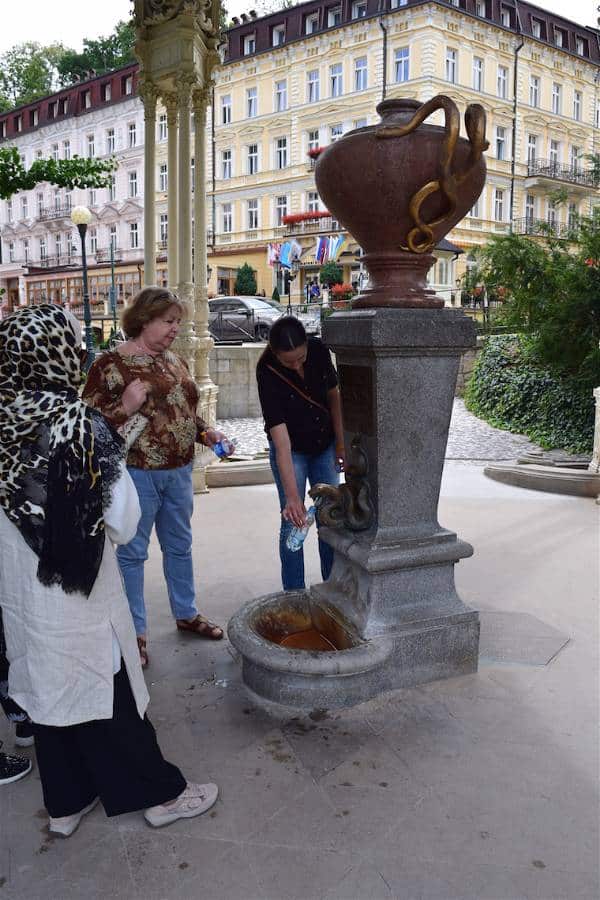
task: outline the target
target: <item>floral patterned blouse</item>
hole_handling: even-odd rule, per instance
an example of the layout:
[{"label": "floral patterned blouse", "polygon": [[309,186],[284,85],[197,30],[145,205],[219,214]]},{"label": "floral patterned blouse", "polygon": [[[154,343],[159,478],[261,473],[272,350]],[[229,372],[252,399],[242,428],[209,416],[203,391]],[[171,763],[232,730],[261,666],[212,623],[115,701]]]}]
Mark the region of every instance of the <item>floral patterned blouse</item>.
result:
[{"label": "floral patterned blouse", "polygon": [[122,394],[128,384],[138,377],[149,385],[148,398],[139,411],[148,420],[148,424],[129,449],[127,460],[129,466],[146,469],[168,469],[181,467],[193,460],[195,441],[201,442],[201,433],[210,427],[195,413],[199,397],[197,388],[184,361],[171,351],[166,351],[155,357],[145,354],[125,356],[116,351],[104,354],[97,359],[89,370],[82,398],[90,405],[100,410],[116,428],[120,427],[128,418],[122,406]]}]

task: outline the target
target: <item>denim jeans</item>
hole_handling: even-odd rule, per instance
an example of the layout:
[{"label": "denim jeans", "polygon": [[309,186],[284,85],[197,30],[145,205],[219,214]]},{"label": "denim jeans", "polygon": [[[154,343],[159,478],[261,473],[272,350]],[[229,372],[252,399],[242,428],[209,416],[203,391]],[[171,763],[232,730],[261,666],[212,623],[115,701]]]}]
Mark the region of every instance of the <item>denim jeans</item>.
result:
[{"label": "denim jeans", "polygon": [[146,634],[146,615],[144,597],[144,564],[148,557],[148,546],[153,526],[155,526],[163,557],[163,568],[172,612],[175,619],[190,619],[197,615],[192,559],[192,540],[191,519],[193,507],[192,462],[177,469],[151,470],[127,467],[138,492],[141,510],[141,516],[136,535],[130,542],[117,548],[117,555],[137,635]]},{"label": "denim jeans", "polygon": [[[307,478],[311,487],[319,482],[334,485],[339,484],[339,476],[335,467],[335,446],[333,443],[326,451],[314,456],[292,451],[292,458],[300,498],[305,498]],[[295,526],[282,519],[280,528],[279,547],[283,588],[285,590],[301,589],[305,587],[303,549],[292,551],[287,548],[286,541],[290,531]],[[319,539],[318,543],[321,565],[321,573],[324,581],[328,579],[333,563],[333,550],[330,545]],[[274,445],[270,443],[270,462],[282,510],[287,503],[277,463]]]}]

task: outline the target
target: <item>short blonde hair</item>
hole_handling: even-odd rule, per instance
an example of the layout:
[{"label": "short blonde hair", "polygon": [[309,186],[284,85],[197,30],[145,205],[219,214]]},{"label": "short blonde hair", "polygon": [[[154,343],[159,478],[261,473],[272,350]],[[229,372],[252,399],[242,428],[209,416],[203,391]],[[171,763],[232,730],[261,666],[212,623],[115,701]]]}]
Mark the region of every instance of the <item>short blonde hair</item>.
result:
[{"label": "short blonde hair", "polygon": [[182,318],[186,316],[185,304],[173,293],[167,289],[153,286],[144,288],[135,295],[131,302],[124,310],[122,316],[122,325],[125,335],[129,338],[135,338],[140,335],[144,326],[154,319],[162,315],[172,306],[176,306],[180,311]]}]

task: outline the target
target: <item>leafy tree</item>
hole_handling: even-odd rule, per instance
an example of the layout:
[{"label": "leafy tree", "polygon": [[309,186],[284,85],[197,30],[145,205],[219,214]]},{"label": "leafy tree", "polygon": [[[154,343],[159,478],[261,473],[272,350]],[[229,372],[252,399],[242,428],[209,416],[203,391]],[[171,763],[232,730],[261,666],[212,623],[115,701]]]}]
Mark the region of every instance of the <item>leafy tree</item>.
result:
[{"label": "leafy tree", "polygon": [[504,322],[518,330],[528,330],[531,334],[531,352],[534,358],[554,371],[569,374],[588,372],[591,378],[600,384],[600,355],[598,348],[600,337],[600,218],[580,219],[576,243],[570,245],[550,234],[541,240],[514,234],[494,237],[481,253],[480,277],[488,292],[504,292],[507,300],[502,315]]},{"label": "leafy tree", "polygon": [[135,39],[135,29],[132,21],[119,21],[110,35],[96,39],[84,39],[82,53],[69,49],[64,51],[57,63],[58,74],[62,85],[68,85],[79,79],[88,77],[90,72],[102,74],[131,62],[135,59],[133,50]]},{"label": "leafy tree", "polygon": [[35,42],[27,42],[16,45],[0,56],[0,111],[31,102],[52,92],[56,85],[56,65],[65,49],[61,44],[54,44],[44,47]]},{"label": "leafy tree", "polygon": [[335,284],[342,284],[343,280],[343,269],[336,263],[331,261],[324,264],[321,268],[319,274],[320,283],[330,287]]},{"label": "leafy tree", "polygon": [[110,177],[116,166],[116,161],[89,159],[75,156],[68,160],[40,159],[35,160],[27,171],[24,166],[18,150],[14,148],[0,148],[0,199],[8,199],[20,190],[32,190],[38,183],[48,182],[57,186],[71,189],[75,187],[84,188],[93,188],[106,187],[109,183]]},{"label": "leafy tree", "polygon": [[251,295],[255,295],[257,291],[257,285],[254,271],[248,263],[244,263],[238,270],[234,287],[234,294],[242,296]]}]

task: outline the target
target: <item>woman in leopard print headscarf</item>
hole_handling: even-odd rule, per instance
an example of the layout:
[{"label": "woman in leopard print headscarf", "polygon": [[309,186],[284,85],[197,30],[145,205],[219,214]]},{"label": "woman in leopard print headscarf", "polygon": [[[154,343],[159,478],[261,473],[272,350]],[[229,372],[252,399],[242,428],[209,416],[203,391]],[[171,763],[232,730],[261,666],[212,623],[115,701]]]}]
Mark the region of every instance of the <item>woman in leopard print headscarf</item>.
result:
[{"label": "woman in leopard print headscarf", "polygon": [[119,464],[125,453],[124,443],[101,415],[80,401],[77,390],[81,382],[79,325],[70,314],[51,304],[22,309],[0,323],[0,506],[39,559],[38,576],[43,585],[58,584],[67,592],[78,592],[89,595],[97,576],[104,545],[102,506],[120,473]]},{"label": "woman in leopard print headscarf", "polygon": [[9,694],[32,718],[38,763],[51,831],[68,837],[100,798],[108,816],[145,808],[147,821],[156,825],[202,812],[216,800],[216,786],[188,785],[177,767],[164,760],[145,712],[149,700],[141,669],[135,633],[112,542],[127,543],[135,535],[140,514],[137,492],[125,468],[125,443],[102,416],[79,399],[81,333],[76,319],[56,306],[25,307],[0,323],[0,595],[9,669]]}]

